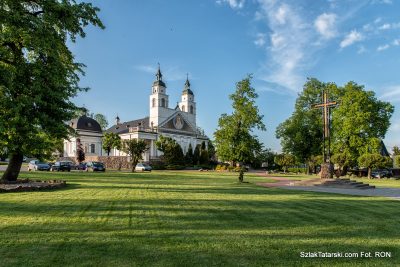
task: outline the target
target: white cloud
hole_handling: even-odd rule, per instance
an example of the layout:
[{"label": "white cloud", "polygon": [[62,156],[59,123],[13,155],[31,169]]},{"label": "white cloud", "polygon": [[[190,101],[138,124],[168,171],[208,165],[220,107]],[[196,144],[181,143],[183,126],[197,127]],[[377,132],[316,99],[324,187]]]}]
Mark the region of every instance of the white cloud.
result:
[{"label": "white cloud", "polygon": [[245,1],[246,0],[217,0],[216,3],[219,4],[224,4],[224,3],[229,5],[232,9],[240,9],[244,7]]},{"label": "white cloud", "polygon": [[295,7],[275,0],[258,0],[260,7],[260,11],[265,18],[265,21],[269,28],[268,36],[271,44],[266,48],[267,56],[267,61],[258,72],[260,73],[257,78],[272,86],[282,89],[283,88],[295,92],[299,91],[305,80],[305,76],[301,74],[305,68],[305,62],[310,50],[310,43],[314,43],[310,39],[310,35],[315,33],[311,25],[306,22]]},{"label": "white cloud", "polygon": [[[161,66],[161,71],[163,75],[163,80],[168,81],[177,81],[186,79],[186,72],[182,71],[179,67],[174,66],[170,66],[163,68],[163,66]],[[149,65],[139,65],[134,67],[136,69],[143,72],[155,75],[157,71],[158,67]],[[192,76],[189,72],[189,76],[193,79],[193,74]]]},{"label": "white cloud", "polygon": [[264,46],[266,42],[265,37],[266,39],[266,35],[262,33],[258,33],[254,42],[255,45],[259,47],[263,47]]},{"label": "white cloud", "polygon": [[391,25],[387,23],[384,24],[377,29],[381,30],[386,30],[391,28]]},{"label": "white cloud", "polygon": [[341,41],[340,46],[342,48],[344,48],[351,45],[364,39],[364,36],[359,32],[355,30],[353,30],[345,36],[345,38]]},{"label": "white cloud", "polygon": [[157,68],[153,66],[147,65],[138,65],[140,66],[135,66],[135,69],[148,73],[150,73],[155,74],[157,70]]},{"label": "white cloud", "polygon": [[360,54],[366,53],[368,50],[362,45],[361,45],[358,50],[357,53]]},{"label": "white cloud", "polygon": [[400,44],[400,39],[396,39],[391,43],[395,46],[399,46]]},{"label": "white cloud", "polygon": [[377,47],[377,51],[382,51],[388,49],[390,46],[387,44],[383,45]]},{"label": "white cloud", "polygon": [[336,30],[336,21],[337,17],[336,14],[330,14],[324,13],[317,17],[318,18],[314,21],[314,25],[316,29],[323,37],[323,38],[328,39],[335,37],[337,33]]},{"label": "white cloud", "polygon": [[393,85],[395,86],[390,86],[383,90],[386,92],[384,93],[380,96],[380,99],[385,100],[387,100],[391,102],[400,102],[400,85]]}]

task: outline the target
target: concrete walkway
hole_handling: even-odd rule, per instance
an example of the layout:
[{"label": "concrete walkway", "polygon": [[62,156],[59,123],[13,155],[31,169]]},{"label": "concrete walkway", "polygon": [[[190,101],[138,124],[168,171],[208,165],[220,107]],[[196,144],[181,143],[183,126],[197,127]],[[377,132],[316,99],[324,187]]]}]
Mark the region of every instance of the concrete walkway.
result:
[{"label": "concrete walkway", "polygon": [[[386,188],[364,189],[350,189],[329,187],[315,186],[297,186],[293,183],[300,180],[286,178],[282,177],[274,177],[265,175],[260,173],[260,175],[269,179],[275,180],[277,182],[269,183],[258,183],[258,185],[266,187],[274,187],[291,190],[296,190],[317,192],[330,193],[350,195],[365,196],[386,197],[398,200],[400,200],[400,188]],[[315,180],[314,178],[309,180]]]}]

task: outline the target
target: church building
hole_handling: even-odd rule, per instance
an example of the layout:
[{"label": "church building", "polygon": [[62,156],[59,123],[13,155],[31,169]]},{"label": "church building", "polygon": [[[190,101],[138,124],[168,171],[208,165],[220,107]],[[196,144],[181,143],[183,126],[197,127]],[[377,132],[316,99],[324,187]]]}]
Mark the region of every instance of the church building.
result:
[{"label": "church building", "polygon": [[[205,141],[207,146],[208,137],[197,128],[196,119],[196,111],[197,113],[195,98],[194,94],[190,87],[189,79],[187,78],[182,92],[180,102],[173,108],[170,107],[170,101],[167,92],[167,87],[162,78],[160,67],[158,67],[155,80],[151,88],[151,93],[149,99],[149,116],[125,122],[121,122],[118,116],[116,117],[115,124],[105,132],[110,132],[118,134],[123,139],[140,139],[144,140],[148,143],[149,149],[143,156],[143,161],[148,161],[159,158],[163,153],[158,151],[155,143],[160,135],[173,138],[181,147],[184,153],[186,153],[190,143],[193,149],[199,144]],[[125,156],[124,152],[114,149],[110,152],[110,156]]]}]

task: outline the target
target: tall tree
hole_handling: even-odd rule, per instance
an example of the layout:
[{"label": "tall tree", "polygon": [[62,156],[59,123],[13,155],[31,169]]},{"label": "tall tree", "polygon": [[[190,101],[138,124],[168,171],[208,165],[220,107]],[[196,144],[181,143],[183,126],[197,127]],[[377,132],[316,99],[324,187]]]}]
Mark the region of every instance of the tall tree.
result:
[{"label": "tall tree", "polygon": [[24,154],[32,154],[33,150],[38,156],[50,152],[54,147],[54,139],[65,139],[73,131],[65,122],[73,118],[77,107],[71,100],[77,93],[88,89],[79,87],[79,75],[84,74],[82,69],[84,65],[74,61],[74,57],[66,44],[68,40],[75,42],[77,36],[85,37],[84,27],[90,24],[104,28],[96,13],[100,10],[89,3],[68,0],[26,1],[2,0],[0,6],[0,147],[6,147],[10,155],[10,162],[2,177],[3,180],[14,181],[18,177]]},{"label": "tall tree", "polygon": [[193,163],[193,151],[191,143],[190,142],[188,149],[188,150],[185,156],[185,162],[188,164],[192,165]]},{"label": "tall tree", "polygon": [[76,146],[77,144],[76,151],[76,159],[78,163],[80,163],[84,161],[85,161],[85,152],[81,142],[79,138],[76,141]]},{"label": "tall tree", "polygon": [[105,115],[98,113],[93,116],[93,117],[100,125],[102,130],[104,131],[106,130],[108,126],[108,122],[105,116]]},{"label": "tall tree", "polygon": [[201,149],[201,145],[196,145],[193,155],[193,164],[195,165],[199,164],[200,158]]},{"label": "tall tree", "polygon": [[336,85],[323,83],[313,78],[309,78],[303,87],[303,91],[299,94],[295,104],[295,109],[291,116],[277,127],[276,132],[276,137],[280,139],[283,152],[293,154],[298,161],[312,166],[311,158],[314,156],[320,155],[322,150],[322,119],[320,111],[315,109],[311,109],[312,105],[321,101],[321,95],[322,89],[334,91]]},{"label": "tall tree", "polygon": [[344,87],[340,87],[338,92],[340,105],[332,111],[332,148],[333,154],[344,153],[348,156],[352,166],[356,165],[359,157],[366,153],[373,153],[379,149],[381,139],[384,139],[386,133],[390,125],[390,119],[395,108],[389,103],[377,99],[374,92],[364,90],[364,87],[353,82],[348,82]]},{"label": "tall tree", "polygon": [[[218,123],[218,130],[214,133],[215,139],[216,149],[219,159],[241,164],[252,161],[256,151],[260,149],[261,145],[256,135],[253,134],[253,129],[266,130],[264,123],[262,121],[263,116],[259,114],[259,110],[255,103],[255,101],[258,96],[251,84],[252,75],[247,77],[236,84],[236,91],[229,96],[232,101],[233,112],[231,115],[223,114],[221,116]],[[238,179],[242,183],[244,173],[243,168],[241,168]]]},{"label": "tall tree", "polygon": [[110,153],[113,148],[115,148],[119,150],[121,149],[121,139],[119,135],[115,133],[105,133],[103,137],[103,142],[102,146],[105,151],[107,152],[107,156],[109,156]]},{"label": "tall tree", "polygon": [[137,164],[142,158],[143,153],[147,151],[149,148],[147,144],[144,140],[132,139],[122,140],[122,151],[126,153],[131,159],[131,171],[135,173],[135,168]]},{"label": "tall tree", "polygon": [[157,149],[161,151],[164,155],[163,156],[166,163],[167,164],[175,164],[180,165],[184,163],[184,157],[182,149],[180,145],[173,139],[169,137],[165,137],[161,135],[156,143]]},{"label": "tall tree", "polygon": [[213,142],[210,139],[208,142],[208,153],[209,159],[210,161],[214,161],[216,160],[215,157],[216,152],[215,149]]}]

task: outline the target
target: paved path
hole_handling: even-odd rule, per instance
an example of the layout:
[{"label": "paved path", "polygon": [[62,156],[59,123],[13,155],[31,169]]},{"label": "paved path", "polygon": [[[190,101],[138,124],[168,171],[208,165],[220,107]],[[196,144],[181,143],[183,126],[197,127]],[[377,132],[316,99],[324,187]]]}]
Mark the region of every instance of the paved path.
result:
[{"label": "paved path", "polygon": [[295,186],[294,182],[299,180],[281,177],[274,177],[259,173],[264,177],[278,181],[273,183],[258,183],[258,185],[268,187],[275,187],[284,189],[295,190],[307,191],[328,193],[343,194],[347,195],[368,196],[375,196],[388,197],[393,199],[400,200],[400,188],[386,188],[364,189],[354,189],[336,188],[330,187],[308,186]]}]

